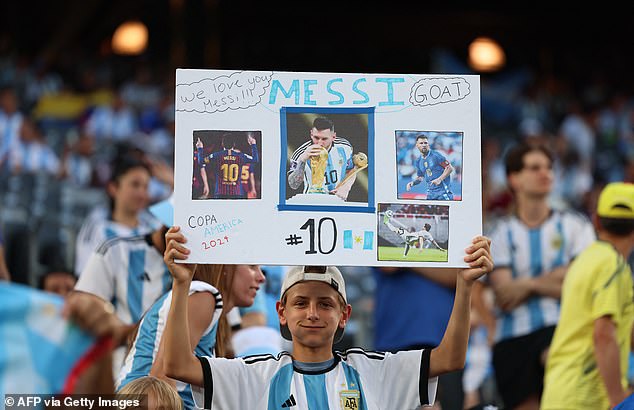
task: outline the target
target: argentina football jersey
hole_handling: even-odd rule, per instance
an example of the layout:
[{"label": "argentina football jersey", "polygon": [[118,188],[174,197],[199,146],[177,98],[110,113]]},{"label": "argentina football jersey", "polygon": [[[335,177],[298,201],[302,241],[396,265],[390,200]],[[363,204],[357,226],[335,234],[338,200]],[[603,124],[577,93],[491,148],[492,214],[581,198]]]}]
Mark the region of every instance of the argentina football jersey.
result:
[{"label": "argentina football jersey", "polygon": [[420,177],[424,177],[427,187],[427,199],[444,200],[453,200],[453,195],[450,189],[450,177],[445,178],[439,185],[435,185],[431,182],[440,177],[449,163],[445,157],[437,151],[431,150],[427,156],[427,157],[422,156],[418,159],[417,168],[417,175]]},{"label": "argentina football jersey", "polygon": [[76,289],[94,294],[105,300],[112,301],[117,315],[124,323],[129,324],[138,322],[146,310],[151,307],[154,302],[171,288],[171,276],[164,263],[162,255],[153,246],[148,243],[146,236],[135,236],[133,237],[118,237],[105,242],[92,254],[87,263],[84,272],[76,284]]},{"label": "argentina football jersey", "polygon": [[[353,168],[352,155],[352,147],[349,141],[343,138],[337,137],[328,151],[328,160],[324,175],[324,187],[329,191],[334,190],[337,185],[345,176],[347,171]],[[293,154],[291,158],[291,163],[289,173],[293,172],[297,168],[299,158],[304,151],[314,144],[309,140],[298,148]],[[307,193],[311,185],[312,173],[309,159],[305,165],[304,170],[304,193]]]},{"label": "argentina football jersey", "polygon": [[[583,215],[568,211],[553,211],[549,218],[538,227],[530,228],[513,215],[502,220],[495,226],[491,235],[491,252],[496,264],[496,268],[510,268],[513,279],[537,277],[567,264],[596,238],[592,226]],[[511,312],[497,311],[497,320],[496,341],[523,336],[547,326],[556,325],[559,318],[560,306],[557,298],[535,295]]]},{"label": "argentina football jersey", "polygon": [[[149,375],[159,349],[163,332],[165,327],[172,298],[172,293],[170,290],[154,304],[143,317],[134,341],[126,357],[116,382],[117,391],[130,382],[138,378]],[[212,286],[204,282],[193,280],[190,286],[189,295],[199,292],[210,292],[214,297],[216,302],[213,316],[209,325],[202,335],[194,351],[197,356],[213,356],[215,347],[218,322],[222,312],[223,304],[220,292]],[[176,388],[183,401],[185,409],[194,409],[194,405],[190,385],[176,380]]]},{"label": "argentina football jersey", "polygon": [[396,354],[366,351],[357,347],[343,352],[335,352],[334,360],[323,363],[327,366],[320,370],[312,368],[316,363],[294,363],[289,353],[284,352],[275,357],[271,355],[251,356],[239,359],[207,358],[199,357],[203,366],[204,388],[192,387],[196,405],[202,408],[271,410],[298,409],[333,409],[351,410],[408,409],[431,404],[435,401],[437,377],[428,378],[430,350],[403,351]]}]

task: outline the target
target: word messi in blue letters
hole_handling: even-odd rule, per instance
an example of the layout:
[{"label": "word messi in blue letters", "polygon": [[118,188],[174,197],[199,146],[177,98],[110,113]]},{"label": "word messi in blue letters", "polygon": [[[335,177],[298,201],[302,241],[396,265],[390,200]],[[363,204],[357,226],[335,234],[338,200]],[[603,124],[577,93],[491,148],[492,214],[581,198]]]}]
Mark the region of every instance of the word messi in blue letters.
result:
[{"label": "word messi in blue letters", "polygon": [[[299,79],[290,80],[290,83],[282,84],[282,80],[273,79],[269,96],[269,104],[273,105],[277,103],[278,94],[281,94],[284,98],[293,100],[295,105],[318,105],[318,101],[315,98],[315,90],[320,87],[324,87],[327,94],[333,98],[325,102],[329,105],[336,105],[349,104],[351,99],[353,105],[366,104],[370,103],[371,98],[366,90],[367,88],[368,79],[363,77],[353,80],[338,77],[322,81],[314,79],[305,79],[300,81]],[[395,77],[376,77],[373,82],[383,85],[384,94],[379,96],[378,106],[401,106],[406,103],[403,101],[395,100],[394,95],[394,89],[400,84],[405,82],[405,78]],[[325,103],[320,101],[320,105]]]}]

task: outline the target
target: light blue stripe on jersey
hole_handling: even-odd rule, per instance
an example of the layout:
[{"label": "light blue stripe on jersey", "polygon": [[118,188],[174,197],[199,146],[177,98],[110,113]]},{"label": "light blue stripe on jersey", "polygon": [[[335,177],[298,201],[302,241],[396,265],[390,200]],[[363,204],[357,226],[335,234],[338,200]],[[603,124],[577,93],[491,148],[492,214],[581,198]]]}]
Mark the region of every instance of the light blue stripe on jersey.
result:
[{"label": "light blue stripe on jersey", "polygon": [[121,383],[119,389],[131,381],[138,378],[149,374],[151,369],[154,349],[156,343],[158,343],[157,338],[157,330],[161,307],[164,305],[168,294],[165,294],[154,304],[144,317],[139,327],[134,347],[135,349],[132,367]]},{"label": "light blue stripe on jersey", "polygon": [[[544,269],[543,265],[542,248],[542,230],[538,228],[534,229],[530,229],[528,233],[529,235],[531,277],[536,277],[540,276]],[[544,323],[543,313],[539,304],[539,299],[535,297],[531,297],[528,301],[528,305],[531,328],[536,329],[541,328]]]},{"label": "light blue stripe on jersey", "polygon": [[348,390],[357,390],[360,392],[360,396],[361,407],[357,410],[368,410],[367,403],[361,382],[361,379],[357,370],[350,366],[346,363],[342,361],[342,365],[346,379],[347,383]]},{"label": "light blue stripe on jersey", "polygon": [[531,276],[535,277],[539,276],[543,269],[542,264],[542,251],[541,234],[541,230],[537,228],[529,230],[530,261]]},{"label": "light blue stripe on jersey", "polygon": [[172,277],[167,268],[165,268],[165,275],[162,276],[163,294],[164,294],[170,290],[172,285]]},{"label": "light blue stripe on jersey", "polygon": [[293,373],[293,368],[292,363],[290,363],[278,369],[280,370],[273,376],[270,383],[268,401],[268,410],[277,410],[290,396],[290,390]]},{"label": "light blue stripe on jersey", "polygon": [[105,228],[105,233],[106,239],[104,240],[109,240],[117,237],[118,236],[116,232],[108,225]]},{"label": "light blue stripe on jersey", "polygon": [[556,228],[560,238],[561,238],[562,243],[558,253],[553,261],[553,269],[564,265],[564,251],[566,248],[566,239],[564,233],[562,220],[559,218]]},{"label": "light blue stripe on jersey", "polygon": [[127,292],[127,303],[134,324],[140,320],[143,313],[142,302],[144,282],[146,273],[144,272],[145,262],[145,250],[132,250],[129,255],[128,274],[127,283],[128,281]]},{"label": "light blue stripe on jersey", "polygon": [[328,395],[325,383],[325,374],[320,374],[312,375],[304,374],[303,377],[307,400],[308,408],[310,410],[315,410],[328,409]]},{"label": "light blue stripe on jersey", "polygon": [[[513,334],[513,318],[510,312],[502,312],[501,332],[498,330],[499,333],[506,336]],[[513,254],[511,254],[510,265],[511,273],[514,280],[516,279],[518,275],[514,259]],[[507,233],[508,243],[513,245],[513,237],[512,230],[508,229]]]},{"label": "light blue stripe on jersey", "polygon": [[[334,168],[332,159],[333,156],[329,154],[328,157],[326,171],[327,176],[325,181],[329,182],[326,186],[326,187],[329,191],[334,189],[336,185],[336,183],[332,181],[331,176],[331,170],[336,169]],[[339,152],[340,152],[340,150],[334,147],[334,144],[333,147],[334,148]]]}]

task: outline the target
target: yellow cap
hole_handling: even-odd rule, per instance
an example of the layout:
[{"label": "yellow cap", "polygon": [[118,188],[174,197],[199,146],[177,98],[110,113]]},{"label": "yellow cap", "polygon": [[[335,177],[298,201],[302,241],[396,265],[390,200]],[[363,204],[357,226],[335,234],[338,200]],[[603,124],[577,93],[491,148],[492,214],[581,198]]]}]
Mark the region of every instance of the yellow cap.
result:
[{"label": "yellow cap", "polygon": [[614,182],[605,186],[600,195],[598,200],[597,213],[600,217],[616,219],[634,219],[634,184],[619,182]]}]

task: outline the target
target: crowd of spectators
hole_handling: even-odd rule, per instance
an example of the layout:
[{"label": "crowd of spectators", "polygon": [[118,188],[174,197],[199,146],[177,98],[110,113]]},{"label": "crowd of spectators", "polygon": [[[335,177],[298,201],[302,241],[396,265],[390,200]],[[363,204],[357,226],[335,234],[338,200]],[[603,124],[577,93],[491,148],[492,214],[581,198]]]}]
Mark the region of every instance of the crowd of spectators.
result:
[{"label": "crowd of spectators", "polygon": [[[141,158],[150,170],[149,204],[167,198],[173,189],[174,117],[174,82],[172,76],[153,72],[149,64],[137,69],[133,77],[118,78],[107,65],[87,68],[78,66],[76,71],[60,73],[35,63],[25,64],[8,58],[0,61],[0,250],[4,250],[7,270],[0,263],[0,276],[8,271],[12,280],[45,288],[58,277],[64,278],[63,288],[67,289],[74,280],[75,242],[82,223],[94,208],[107,202],[106,189],[115,163],[120,157],[131,154]],[[597,196],[604,185],[611,181],[634,182],[634,96],[630,90],[616,88],[607,81],[591,80],[581,87],[567,83],[563,78],[533,77],[518,89],[509,85],[508,115],[491,115],[491,107],[498,107],[493,91],[505,86],[491,77],[482,78],[482,185],[485,232],[500,218],[513,212],[512,195],[508,189],[503,155],[519,142],[544,144],[554,152],[554,187],[549,202],[554,209],[571,209],[590,216],[596,207]],[[352,324],[359,327],[350,333],[359,336],[355,343],[373,349],[370,335],[374,330],[374,323]],[[368,290],[367,278],[372,276],[369,269],[352,268],[345,271]],[[455,155],[463,155],[450,141],[437,141],[438,148]],[[491,341],[491,336],[480,326],[473,343]],[[360,317],[370,320],[372,306],[363,305]],[[409,205],[402,211],[410,213],[418,210],[418,206]],[[404,149],[399,158],[405,163],[407,153]],[[474,329],[487,320],[474,321]],[[397,146],[405,146],[407,142],[398,140]],[[487,397],[496,401],[495,392]]]}]

